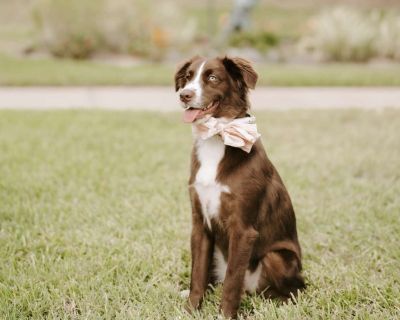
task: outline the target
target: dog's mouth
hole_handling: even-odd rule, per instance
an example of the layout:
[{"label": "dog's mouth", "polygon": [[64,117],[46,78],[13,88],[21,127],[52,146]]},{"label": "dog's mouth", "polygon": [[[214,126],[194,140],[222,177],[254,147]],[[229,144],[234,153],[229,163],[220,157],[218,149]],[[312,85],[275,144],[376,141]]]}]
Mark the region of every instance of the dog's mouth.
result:
[{"label": "dog's mouth", "polygon": [[187,107],[184,111],[183,117],[183,121],[186,123],[192,123],[196,120],[203,118],[204,116],[213,112],[219,105],[219,101],[213,101],[205,107],[201,108],[197,108]]}]

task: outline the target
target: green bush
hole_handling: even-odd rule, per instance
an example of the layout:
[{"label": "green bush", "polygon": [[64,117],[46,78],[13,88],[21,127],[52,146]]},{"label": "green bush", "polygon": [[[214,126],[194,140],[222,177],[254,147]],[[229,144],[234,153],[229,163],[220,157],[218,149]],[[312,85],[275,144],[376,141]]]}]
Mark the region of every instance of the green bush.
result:
[{"label": "green bush", "polygon": [[40,43],[55,56],[81,59],[89,57],[92,53],[98,49],[101,39],[101,35],[99,31],[99,22],[104,0],[89,0],[85,1],[75,0],[39,0],[34,10],[34,19],[41,32]]},{"label": "green bush", "polygon": [[279,42],[279,40],[275,34],[264,31],[259,32],[245,32],[235,33],[230,37],[229,41],[229,45],[236,47],[251,47],[263,52],[267,51],[271,47],[276,46]]},{"label": "green bush", "polygon": [[325,11],[315,17],[311,23],[312,27],[311,33],[301,39],[300,44],[301,48],[314,53],[323,59],[337,61],[350,61],[363,62],[375,57],[379,57],[400,59],[400,18],[397,14],[392,17],[377,10],[368,13],[348,7],[338,7],[333,9]]},{"label": "green bush", "polygon": [[400,61],[400,15],[392,14],[388,14],[381,22],[379,26],[379,35],[376,41],[376,50],[379,56]]},{"label": "green bush", "polygon": [[[190,19],[186,20],[183,26],[179,8],[173,1],[164,1],[156,3],[152,1],[140,0],[39,0],[34,12],[34,19],[41,33],[40,42],[49,52],[58,57],[86,58],[97,51],[107,51],[130,54],[158,59],[166,53],[167,49],[182,42],[188,43],[195,37],[194,29],[188,26],[192,22]],[[182,33],[177,31],[183,29]]]},{"label": "green bush", "polygon": [[169,38],[165,29],[166,21],[159,10],[162,3],[155,8],[151,1],[141,0],[110,0],[106,2],[103,22],[101,28],[105,47],[111,51],[155,58],[160,58],[169,44]]},{"label": "green bush", "polygon": [[101,31],[103,36],[105,46],[109,49],[113,51],[148,57],[154,60],[161,59],[171,47],[184,49],[185,45],[192,44],[196,34],[196,26],[193,19],[183,15],[179,4],[172,0],[155,1],[147,0],[106,0],[105,15],[108,19],[103,19]]}]

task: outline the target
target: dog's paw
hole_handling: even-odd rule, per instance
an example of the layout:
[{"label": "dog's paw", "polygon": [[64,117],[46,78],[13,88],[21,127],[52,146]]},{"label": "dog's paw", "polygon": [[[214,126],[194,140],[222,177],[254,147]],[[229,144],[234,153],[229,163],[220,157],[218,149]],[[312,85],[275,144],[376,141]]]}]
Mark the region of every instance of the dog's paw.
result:
[{"label": "dog's paw", "polygon": [[190,290],[183,290],[181,291],[180,292],[180,297],[184,299],[188,298],[190,293]]}]

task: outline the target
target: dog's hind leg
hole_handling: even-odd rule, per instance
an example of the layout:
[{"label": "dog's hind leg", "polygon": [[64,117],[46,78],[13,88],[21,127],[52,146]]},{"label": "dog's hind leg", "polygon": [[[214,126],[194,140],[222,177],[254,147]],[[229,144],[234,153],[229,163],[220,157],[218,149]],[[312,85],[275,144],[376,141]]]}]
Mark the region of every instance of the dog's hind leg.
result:
[{"label": "dog's hind leg", "polygon": [[263,291],[266,298],[278,298],[285,301],[293,296],[297,295],[298,291],[305,288],[304,280],[301,274],[301,268],[300,253],[298,247],[292,241],[282,241],[274,244],[268,251],[262,260],[263,270],[263,283],[259,291]]}]

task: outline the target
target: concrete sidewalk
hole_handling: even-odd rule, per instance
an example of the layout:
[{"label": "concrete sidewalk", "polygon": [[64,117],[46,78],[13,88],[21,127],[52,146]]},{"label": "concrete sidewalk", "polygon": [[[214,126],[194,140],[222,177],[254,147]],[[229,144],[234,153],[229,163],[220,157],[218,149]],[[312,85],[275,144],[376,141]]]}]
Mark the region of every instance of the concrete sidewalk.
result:
[{"label": "concrete sidewalk", "polygon": [[[119,109],[165,111],[180,111],[177,95],[171,87],[0,87],[0,109],[52,109],[85,108]],[[307,108],[314,109],[343,108],[357,108],[376,109],[388,107],[400,108],[400,87],[277,87],[261,87],[250,93],[250,99],[254,110],[274,110]]]}]

